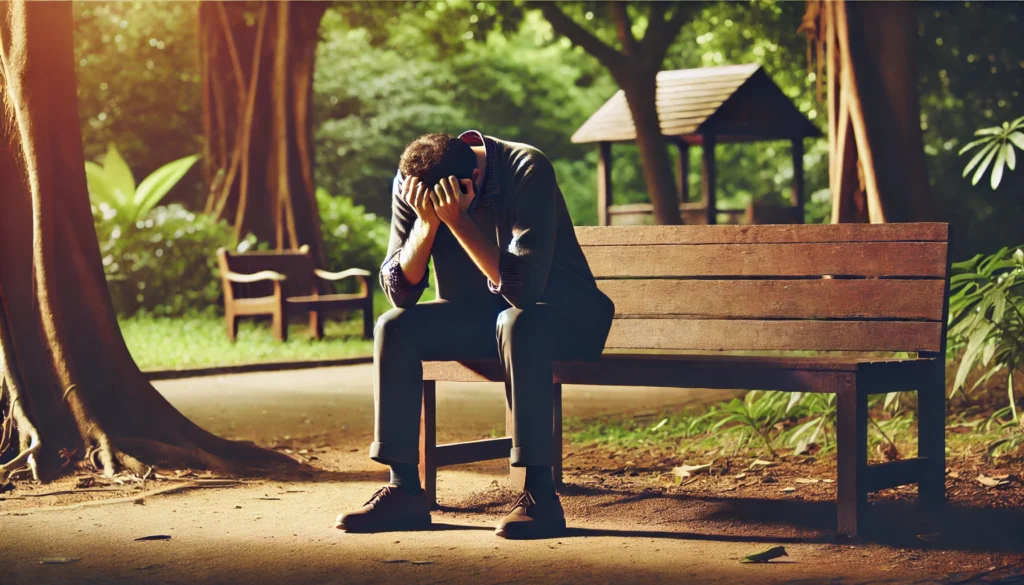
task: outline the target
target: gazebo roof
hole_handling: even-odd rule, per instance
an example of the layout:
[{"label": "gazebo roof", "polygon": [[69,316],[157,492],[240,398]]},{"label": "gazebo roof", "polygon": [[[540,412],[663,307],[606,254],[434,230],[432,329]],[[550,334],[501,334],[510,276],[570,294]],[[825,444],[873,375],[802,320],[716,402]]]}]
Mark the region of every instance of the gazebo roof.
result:
[{"label": "gazebo roof", "polygon": [[[796,107],[758,64],[745,64],[658,72],[656,102],[662,134],[667,137],[677,137],[689,143],[701,144],[705,134],[713,132],[717,142],[745,142],[761,140],[777,140],[820,136],[821,132]],[[637,136],[623,90],[619,90],[578,129],[570,140],[574,143],[633,141]]]}]

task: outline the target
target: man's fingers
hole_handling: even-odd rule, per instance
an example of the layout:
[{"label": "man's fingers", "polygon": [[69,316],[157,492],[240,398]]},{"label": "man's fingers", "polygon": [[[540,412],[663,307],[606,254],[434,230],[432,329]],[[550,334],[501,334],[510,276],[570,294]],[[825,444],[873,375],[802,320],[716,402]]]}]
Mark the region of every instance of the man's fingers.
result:
[{"label": "man's fingers", "polygon": [[443,194],[442,196],[443,191],[440,184],[439,184],[434,187],[433,191],[430,192],[430,196],[435,206],[441,206],[444,201]]},{"label": "man's fingers", "polygon": [[413,206],[418,209],[422,207],[423,204],[425,187],[422,183],[418,183],[415,188],[414,202]]},{"label": "man's fingers", "polygon": [[453,175],[448,177],[448,181],[451,191],[453,201],[458,201],[462,193],[461,190],[459,180]]}]

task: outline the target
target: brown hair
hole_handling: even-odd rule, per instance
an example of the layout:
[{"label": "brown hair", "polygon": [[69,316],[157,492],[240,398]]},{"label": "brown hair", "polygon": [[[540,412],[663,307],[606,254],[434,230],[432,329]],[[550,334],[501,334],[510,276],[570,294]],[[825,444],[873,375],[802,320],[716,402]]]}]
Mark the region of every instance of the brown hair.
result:
[{"label": "brown hair", "polygon": [[399,170],[404,177],[417,177],[427,186],[433,187],[443,178],[453,175],[460,179],[471,179],[473,170],[477,169],[477,158],[469,145],[459,139],[443,133],[433,133],[421,136],[410,143],[403,152],[399,165]]}]

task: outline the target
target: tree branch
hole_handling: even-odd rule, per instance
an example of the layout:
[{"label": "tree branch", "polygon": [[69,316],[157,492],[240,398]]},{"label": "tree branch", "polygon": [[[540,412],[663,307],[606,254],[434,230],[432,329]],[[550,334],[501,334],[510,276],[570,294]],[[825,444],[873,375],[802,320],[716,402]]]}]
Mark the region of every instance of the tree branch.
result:
[{"label": "tree branch", "polygon": [[627,11],[625,3],[620,1],[608,3],[608,6],[615,25],[617,37],[622,45],[624,54],[631,57],[636,56],[637,44],[632,32],[632,23]]},{"label": "tree branch", "polygon": [[541,12],[551,25],[555,32],[567,38],[573,43],[581,47],[588,53],[595,57],[608,69],[614,71],[622,68],[623,58],[622,54],[585,29],[562,11],[554,2],[542,2],[540,6]]},{"label": "tree branch", "polygon": [[656,67],[660,67],[669,48],[683,26],[687,24],[699,11],[702,7],[702,3],[694,2],[683,2],[675,3],[675,11],[666,19],[668,3],[660,2],[652,5],[648,27],[643,42],[644,48],[650,56]]}]

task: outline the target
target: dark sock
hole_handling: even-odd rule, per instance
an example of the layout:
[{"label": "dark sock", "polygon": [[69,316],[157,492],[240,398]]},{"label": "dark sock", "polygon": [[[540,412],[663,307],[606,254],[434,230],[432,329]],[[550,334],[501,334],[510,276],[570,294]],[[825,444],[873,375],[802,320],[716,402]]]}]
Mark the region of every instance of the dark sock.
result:
[{"label": "dark sock", "polygon": [[556,492],[552,474],[552,467],[546,466],[526,466],[526,471],[525,488],[535,497],[541,497],[556,496]]},{"label": "dark sock", "polygon": [[390,465],[391,471],[390,483],[399,487],[404,491],[414,494],[418,494],[422,491],[418,471],[418,466],[415,464],[408,464],[394,463]]}]

